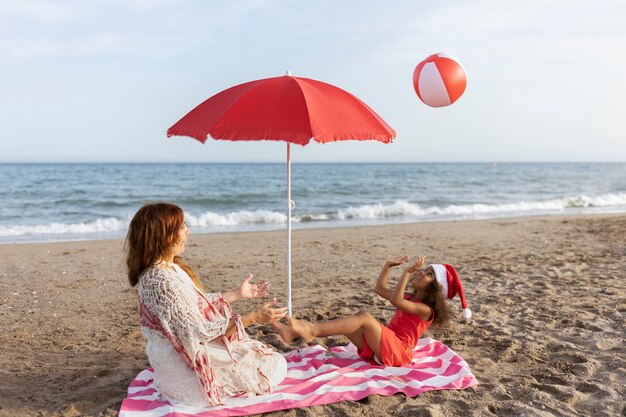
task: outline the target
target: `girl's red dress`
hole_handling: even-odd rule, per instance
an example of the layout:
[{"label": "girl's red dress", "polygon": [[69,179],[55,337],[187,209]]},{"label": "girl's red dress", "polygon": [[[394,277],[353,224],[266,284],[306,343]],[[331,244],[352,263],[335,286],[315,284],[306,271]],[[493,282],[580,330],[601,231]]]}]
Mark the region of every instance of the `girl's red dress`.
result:
[{"label": "girl's red dress", "polygon": [[[412,352],[416,345],[419,339],[432,322],[434,317],[434,313],[431,307],[431,315],[428,321],[422,320],[418,315],[407,313],[398,308],[395,314],[387,326],[381,325],[381,358],[378,358],[381,365],[389,366],[401,366],[412,362]],[[374,354],[367,342],[364,334],[364,347],[358,352],[361,357],[375,364]],[[418,300],[409,300],[416,303],[422,303]]]}]

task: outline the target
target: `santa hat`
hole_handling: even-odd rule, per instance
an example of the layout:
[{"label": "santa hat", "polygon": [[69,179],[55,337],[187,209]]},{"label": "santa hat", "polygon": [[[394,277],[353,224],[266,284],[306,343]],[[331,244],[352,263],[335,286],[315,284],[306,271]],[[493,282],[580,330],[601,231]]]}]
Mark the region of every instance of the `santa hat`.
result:
[{"label": "santa hat", "polygon": [[470,309],[468,307],[463,288],[457,272],[454,267],[448,264],[432,264],[430,265],[434,270],[437,282],[441,285],[443,294],[449,299],[453,298],[458,294],[460,298],[463,310],[463,314],[466,319],[470,318],[472,314]]}]

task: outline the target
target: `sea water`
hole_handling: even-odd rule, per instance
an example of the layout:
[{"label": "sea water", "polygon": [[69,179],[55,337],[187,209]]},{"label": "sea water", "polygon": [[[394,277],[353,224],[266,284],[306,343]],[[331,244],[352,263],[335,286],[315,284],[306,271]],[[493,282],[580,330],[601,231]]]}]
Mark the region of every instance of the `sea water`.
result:
[{"label": "sea water", "polygon": [[[0,164],[0,243],[119,238],[125,236],[130,219],[139,207],[148,202],[167,201],[180,205],[185,210],[187,222],[193,233],[256,231],[286,228],[287,218],[287,177],[285,164],[230,164]],[[293,228],[326,227],[524,216],[590,213],[626,213],[626,164],[622,163],[421,163],[366,164],[293,164],[292,171]]]}]

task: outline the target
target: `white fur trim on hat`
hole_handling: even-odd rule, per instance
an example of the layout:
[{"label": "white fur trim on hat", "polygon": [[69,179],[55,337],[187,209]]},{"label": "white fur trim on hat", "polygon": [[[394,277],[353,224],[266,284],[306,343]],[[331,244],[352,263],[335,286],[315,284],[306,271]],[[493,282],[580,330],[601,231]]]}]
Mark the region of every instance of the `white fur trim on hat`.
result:
[{"label": "white fur trim on hat", "polygon": [[446,298],[448,297],[448,287],[447,272],[445,268],[442,264],[431,264],[430,266],[433,268],[437,282],[441,285],[442,291]]}]

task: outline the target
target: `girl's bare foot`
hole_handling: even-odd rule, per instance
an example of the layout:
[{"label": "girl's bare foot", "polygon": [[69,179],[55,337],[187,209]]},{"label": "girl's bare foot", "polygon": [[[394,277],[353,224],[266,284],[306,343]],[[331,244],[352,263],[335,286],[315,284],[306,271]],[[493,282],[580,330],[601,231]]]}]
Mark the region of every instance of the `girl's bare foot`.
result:
[{"label": "girl's bare foot", "polygon": [[277,331],[282,340],[288,345],[292,343],[294,338],[299,337],[299,336],[294,330],[291,326],[288,326],[280,322],[275,322],[271,324]]},{"label": "girl's bare foot", "polygon": [[313,327],[312,323],[306,322],[291,318],[288,318],[289,326],[296,335],[301,337],[307,344],[315,338],[313,331]]}]

